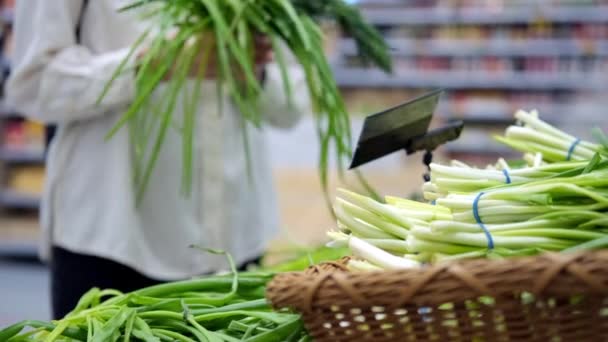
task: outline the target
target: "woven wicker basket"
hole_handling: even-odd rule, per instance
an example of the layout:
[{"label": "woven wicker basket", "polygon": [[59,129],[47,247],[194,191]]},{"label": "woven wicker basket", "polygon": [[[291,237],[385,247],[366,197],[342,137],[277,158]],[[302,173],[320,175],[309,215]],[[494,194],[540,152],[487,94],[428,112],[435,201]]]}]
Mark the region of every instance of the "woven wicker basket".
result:
[{"label": "woven wicker basket", "polygon": [[608,251],[568,255],[554,254],[504,260],[473,260],[435,265],[420,269],[363,273],[349,273],[344,266],[344,261],[312,267],[305,272],[279,274],[268,286],[268,297],[275,308],[291,308],[302,314],[307,328],[316,341],[585,341],[608,341]]}]

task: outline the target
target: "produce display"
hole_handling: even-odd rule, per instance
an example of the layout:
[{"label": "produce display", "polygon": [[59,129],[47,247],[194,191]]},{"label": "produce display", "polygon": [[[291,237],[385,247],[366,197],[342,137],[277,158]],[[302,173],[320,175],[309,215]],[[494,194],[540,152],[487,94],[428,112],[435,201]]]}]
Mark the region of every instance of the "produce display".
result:
[{"label": "produce display", "polygon": [[[468,259],[501,259],[552,252],[565,253],[608,248],[608,138],[597,128],[593,132],[598,144],[575,137],[542,120],[537,112],[515,112],[516,123],[494,139],[524,154],[519,161],[498,160],[482,169],[454,159],[449,164],[431,163],[429,180],[421,186],[424,202],[389,195],[381,200],[340,188],[333,209],[338,230],[328,231],[329,245],[313,251],[303,250],[293,261],[255,271],[238,272],[231,257],[222,251],[209,250],[205,252],[226,255],[231,272],[153,286],[126,293],[111,289],[93,288],[82,297],[72,312],[58,321],[25,321],[0,329],[0,342],[235,342],[312,341],[311,335],[333,338],[341,334],[325,334],[325,330],[343,330],[346,337],[363,336],[369,340],[401,336],[455,336],[459,340],[479,329],[496,336],[540,324],[519,315],[520,303],[530,317],[537,310],[554,310],[557,314],[543,316],[542,320],[576,318],[586,321],[581,312],[594,319],[600,310],[576,307],[587,293],[559,293],[564,304],[554,298],[558,292],[534,293],[513,286],[514,280],[491,295],[471,271],[456,279],[450,270],[442,273],[445,289],[418,290],[438,279],[423,274],[431,264]],[[256,45],[260,36],[269,38],[289,103],[294,97],[288,66],[292,58],[303,68],[312,103],[321,147],[319,165],[322,188],[327,191],[330,151],[334,152],[340,168],[351,156],[350,119],[323,48],[322,20],[333,20],[354,42],[361,62],[392,72],[390,50],[379,32],[366,22],[359,10],[344,0],[132,0],[121,11],[137,12],[149,25],[99,96],[101,102],[116,79],[126,72],[136,72],[136,99],[109,133],[109,139],[120,129],[127,129],[134,145],[134,179],[138,200],[143,196],[169,130],[177,128],[182,138],[182,192],[189,195],[193,177],[193,150],[199,96],[211,65],[215,69],[218,99],[227,96],[243,116],[244,147],[249,162],[248,125],[260,127],[264,118],[259,106],[265,79],[256,65]],[[283,276],[286,283],[283,302],[306,303],[302,306],[276,305],[272,285]],[[301,272],[310,266],[348,255],[352,257]],[[578,267],[581,278],[594,280],[592,272]],[[410,271],[376,273],[377,279],[365,271],[404,270]],[[439,293],[437,300],[417,301],[418,295],[431,297]],[[439,335],[441,329],[457,331],[452,335]],[[218,101],[217,115],[222,114],[224,101]],[[350,296],[337,304],[338,294]],[[565,311],[567,300],[575,311]],[[461,297],[445,297],[461,291]],[[307,298],[298,302],[295,293]],[[497,278],[511,280],[499,272]],[[420,277],[409,283],[402,279]],[[508,306],[498,304],[512,299]],[[510,259],[501,263],[518,263]],[[485,260],[468,260],[471,264]]]},{"label": "produce display", "polygon": [[500,258],[534,255],[547,251],[567,252],[598,249],[608,246],[608,158],[607,139],[599,129],[593,132],[602,144],[596,144],[573,137],[541,120],[535,112],[520,111],[515,114],[518,124],[507,128],[505,135],[495,138],[524,153],[523,161],[509,162],[501,159],[485,168],[476,168],[459,161],[452,161],[449,165],[431,164],[430,180],[421,187],[426,203],[390,196],[383,202],[346,190],[340,190],[334,209],[339,230],[328,232],[331,247],[302,252],[299,258],[264,271],[238,273],[230,256],[231,273],[163,284],[124,294],[112,289],[93,289],[83,296],[75,309],[63,319],[51,322],[25,321],[0,330],[0,341],[14,342],[91,341],[95,342],[116,341],[311,341],[299,313],[286,310],[274,311],[266,298],[266,286],[278,272],[300,271],[313,264],[353,254],[347,265],[351,272],[421,268],[426,264],[473,258]]},{"label": "produce display", "polygon": [[[178,341],[182,342],[203,341],[309,341],[299,315],[289,312],[276,312],[271,309],[265,297],[266,284],[279,272],[301,271],[312,265],[337,259],[348,254],[349,250],[323,247],[296,251],[298,256],[276,265],[263,267],[260,271],[237,273],[232,258],[227,256],[231,269],[231,274],[203,277],[185,281],[167,283],[124,294],[112,289],[93,289],[83,296],[73,311],[63,319],[55,322],[24,321],[0,330],[0,341],[71,341],[94,341],[98,342],[113,341]],[[220,251],[205,250],[217,254],[226,254]]]},{"label": "produce display", "polygon": [[[260,127],[263,115],[257,105],[263,86],[255,62],[255,44],[257,36],[264,35],[271,40],[276,61],[281,68],[281,74],[288,99],[292,99],[292,91],[287,68],[287,51],[291,54],[304,70],[313,106],[321,148],[320,159],[321,183],[326,188],[330,147],[334,150],[340,163],[350,157],[350,124],[348,115],[325,54],[322,29],[315,19],[332,19],[356,41],[358,52],[363,60],[388,72],[391,68],[391,60],[385,40],[372,26],[366,23],[358,9],[341,0],[321,1],[281,0],[263,1],[175,0],[165,1],[138,0],[125,7],[124,11],[139,11],[151,26],[134,45],[131,53],[113,75],[112,81],[126,70],[135,53],[145,46],[145,52],[136,69],[137,94],[132,104],[109,134],[110,136],[129,123],[131,138],[135,145],[135,181],[141,198],[149,181],[168,130],[175,125],[175,119],[179,117],[183,156],[183,192],[189,193],[192,179],[192,157],[196,110],[202,85],[211,62],[217,65],[217,94],[221,99],[227,93],[246,121]],[[160,96],[152,96],[160,83],[168,80],[168,84]],[[183,113],[176,112],[178,98],[185,102]],[[243,125],[245,148],[249,160],[247,141],[247,126]],[[195,79],[194,86],[188,86],[187,79]],[[112,85],[111,80],[100,100]],[[221,115],[222,109],[220,104],[217,110]]]},{"label": "produce display", "polygon": [[0,330],[0,341],[37,341],[44,342],[61,341],[70,342],[143,341],[150,342],[173,341],[187,342],[198,341],[218,342],[247,341],[253,342],[296,341],[309,341],[298,314],[272,311],[265,298],[265,286],[273,278],[273,273],[257,272],[237,273],[231,259],[231,275],[220,275],[158,285],[125,294],[109,289],[105,290],[93,289],[83,296],[75,309],[63,319],[53,322],[25,321]]},{"label": "produce display", "polygon": [[602,144],[594,144],[571,136],[542,121],[537,114],[520,111],[515,115],[520,124],[508,128],[504,137],[495,137],[524,153],[524,162],[507,162],[503,159],[483,169],[475,168],[458,161],[452,161],[449,165],[431,164],[430,180],[421,187],[427,203],[389,196],[382,203],[368,197],[341,189],[335,203],[335,213],[340,230],[327,233],[332,239],[330,247],[302,253],[301,257],[265,271],[237,273],[232,259],[228,256],[231,273],[163,284],[124,294],[112,289],[93,289],[83,296],[75,309],[63,319],[51,322],[24,321],[0,330],[0,341],[14,342],[91,341],[95,342],[116,341],[311,341],[299,313],[286,310],[273,310],[266,298],[266,286],[280,272],[301,271],[310,265],[352,254],[347,266],[352,272],[419,268],[426,264],[472,258],[499,258],[534,255],[547,251],[565,252],[596,249],[608,246],[608,162],[604,136],[599,130],[594,133]]},{"label": "produce display", "polygon": [[[606,147],[578,139],[559,130],[538,118],[537,114],[520,111],[514,115],[521,125],[508,127],[505,136],[497,139],[525,153],[523,165],[510,165],[502,159],[495,164],[484,169],[471,167],[455,160],[449,165],[431,164],[431,180],[422,186],[427,204],[388,196],[383,204],[365,196],[342,190],[334,205],[340,231],[327,233],[333,240],[332,245],[347,245],[357,258],[349,263],[350,268],[358,270],[397,269],[416,267],[425,263],[470,258],[532,255],[547,251],[570,251],[600,248],[608,244],[608,162],[604,157],[607,153]],[[599,140],[606,140],[599,131]]]}]

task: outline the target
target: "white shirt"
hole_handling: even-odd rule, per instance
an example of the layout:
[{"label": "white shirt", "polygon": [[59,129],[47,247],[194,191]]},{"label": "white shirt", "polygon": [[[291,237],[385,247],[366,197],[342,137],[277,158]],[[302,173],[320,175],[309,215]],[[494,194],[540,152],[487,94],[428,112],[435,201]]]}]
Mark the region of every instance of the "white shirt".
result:
[{"label": "white shirt", "polygon": [[[135,93],[134,74],[126,74],[117,80],[100,106],[94,104],[113,72],[126,55],[131,45],[146,27],[133,13],[117,13],[117,9],[132,0],[91,0],[82,13],[80,44],[76,42],[75,31],[81,12],[82,0],[22,0],[17,2],[13,70],[7,89],[7,100],[32,120],[59,124],[59,129],[49,151],[47,167],[47,180],[42,201],[41,222],[44,234],[41,256],[47,260],[51,244],[76,252],[108,258],[125,264],[150,277],[169,280],[187,277],[225,267],[226,263],[222,257],[208,255],[187,247],[193,244],[226,250],[240,263],[261,254],[278,229],[276,203],[263,131],[248,124],[249,145],[252,157],[251,178],[248,174],[241,125],[243,119],[228,98],[224,98],[224,114],[219,117],[215,82],[205,82],[199,103],[194,153],[194,178],[192,194],[185,198],[180,192],[182,158],[181,135],[174,129],[169,131],[143,202],[137,208],[132,180],[132,149],[127,128],[122,129],[111,140],[105,141],[104,137],[132,101]],[[296,108],[288,106],[278,67],[272,64],[267,67],[267,77],[260,108],[267,123],[282,128],[292,127],[304,111],[309,110],[309,98],[303,73],[300,67],[289,67]],[[180,118],[181,108],[177,108],[175,116]]]}]

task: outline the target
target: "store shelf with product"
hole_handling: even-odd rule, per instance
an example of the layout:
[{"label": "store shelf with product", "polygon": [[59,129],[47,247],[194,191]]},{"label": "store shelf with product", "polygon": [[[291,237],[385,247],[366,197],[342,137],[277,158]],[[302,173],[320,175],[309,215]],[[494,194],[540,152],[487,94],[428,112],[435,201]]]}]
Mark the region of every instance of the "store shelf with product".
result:
[{"label": "store shelf with product", "polygon": [[[463,119],[467,127],[484,130],[503,127],[513,122],[513,113],[520,108],[530,110],[537,109],[548,122],[564,127],[576,125],[581,130],[594,124],[602,126],[608,119],[598,115],[608,104],[601,95],[608,90],[608,9],[608,1],[477,1],[362,0],[357,2],[369,19],[374,22],[389,42],[394,58],[394,73],[389,75],[377,70],[368,69],[355,58],[356,48],[347,36],[340,41],[334,71],[340,86],[351,93],[355,89],[375,89],[380,99],[383,91],[395,89],[408,90],[439,88],[446,89],[445,105],[439,116],[444,120]],[[482,156],[489,159],[500,152],[483,141],[475,138],[467,143],[459,142],[445,151],[464,157]]]},{"label": "store shelf with product", "polygon": [[[465,117],[460,117],[461,120],[464,121],[465,125],[485,125],[489,126],[496,125],[502,126],[507,125],[513,123],[513,119],[508,118],[496,115],[483,115],[487,113],[486,112],[475,115],[468,115]],[[450,115],[449,118],[456,118],[459,116],[454,115]]]},{"label": "store shelf with product", "polygon": [[0,12],[0,18],[4,24],[11,25],[13,22],[14,14],[14,10],[11,8],[3,8]]},{"label": "store shelf with product", "polygon": [[416,70],[398,71],[392,75],[385,74],[381,71],[361,68],[346,68],[336,67],[334,71],[338,84],[343,87],[397,87],[430,88],[439,87],[447,89],[499,89],[520,90],[537,89],[558,90],[608,90],[608,79],[599,74],[591,78],[584,73],[559,75],[547,73],[528,73],[512,72],[489,75],[485,72],[448,71],[422,72]]},{"label": "store shelf with product", "polygon": [[577,123],[588,125],[598,123],[598,118],[595,114],[603,111],[607,104],[605,100],[600,98],[602,94],[598,95],[587,94],[578,92],[574,95],[560,93],[554,94],[542,92],[522,91],[500,96],[495,92],[480,92],[461,91],[453,93],[448,100],[445,109],[450,114],[443,114],[444,118],[455,118],[484,123],[509,123],[513,121],[513,113],[520,109],[530,111],[535,110],[542,114],[543,119],[555,125],[561,125],[572,124],[571,115],[578,112]]},{"label": "store shelf with product", "polygon": [[24,119],[7,120],[4,123],[2,129],[3,134],[1,141],[2,144],[0,150],[6,155],[14,156],[21,155],[36,155],[40,157],[44,154],[44,142],[45,132],[44,127],[42,124]]},{"label": "store shelf with product", "polygon": [[465,127],[460,137],[457,141],[447,144],[443,149],[449,154],[461,154],[472,153],[478,155],[491,157],[497,154],[504,156],[514,156],[514,151],[506,146],[496,141],[492,138],[492,134],[499,135],[504,131],[504,127],[510,123],[507,123],[502,126],[497,126],[487,127],[471,125],[465,126]]},{"label": "store shelf with product", "polygon": [[26,163],[22,164],[11,165],[6,171],[4,187],[0,192],[0,205],[6,208],[15,209],[36,209],[38,208],[44,182],[45,174],[43,163]]},{"label": "store shelf with product", "polygon": [[0,119],[4,119],[19,118],[23,116],[16,110],[2,101],[0,101]]},{"label": "store shelf with product", "polygon": [[19,164],[32,163],[36,164],[40,164],[44,163],[44,151],[33,151],[23,150],[23,151],[7,149],[0,149],[0,160],[6,163]]},{"label": "store shelf with product", "polygon": [[601,23],[608,21],[608,6],[553,6],[549,5],[539,6],[532,4],[528,5],[503,7],[478,6],[472,7],[443,7],[439,6],[431,8],[405,8],[401,7],[389,8],[367,8],[364,12],[367,19],[376,25],[424,25],[473,24],[492,25],[501,24],[525,24],[531,22],[578,23],[582,22]]},{"label": "store shelf with product", "polygon": [[514,154],[511,150],[497,145],[495,146],[490,146],[482,144],[474,144],[476,145],[456,143],[445,147],[445,151],[450,154],[458,154],[456,153],[467,154],[473,152],[476,154],[492,156],[498,154],[502,155],[513,156]]},{"label": "store shelf with product", "polygon": [[38,247],[40,235],[39,222],[39,218],[37,213],[30,211],[17,210],[13,215],[4,215],[0,216],[0,257],[6,256],[9,257],[36,259],[38,255]]},{"label": "store shelf with product", "polygon": [[[393,54],[398,57],[423,56],[480,57],[485,56],[516,57],[520,56],[539,57],[553,56],[562,57],[600,56],[604,57],[608,56],[608,40],[572,39],[528,39],[515,41],[504,38],[497,38],[485,40],[477,39],[440,39],[434,40],[398,38],[388,39],[389,46],[393,49]],[[340,51],[345,56],[355,56],[357,52],[356,47],[352,39],[345,39],[340,44]]]},{"label": "store shelf with product", "polygon": [[6,57],[1,57],[0,60],[0,67],[4,73],[8,73],[10,70],[11,62],[10,58]]},{"label": "store shelf with product", "polygon": [[40,203],[40,196],[36,194],[21,193],[13,190],[5,189],[0,193],[0,205],[5,208],[14,209],[21,209],[38,210]]},{"label": "store shelf with product", "polygon": [[[23,115],[7,104],[4,99],[0,98],[0,255],[35,258],[37,254],[37,247],[39,235],[38,220],[38,213],[45,174],[44,167],[44,126],[26,119]],[[14,0],[2,0],[0,10],[0,29],[1,41],[0,66],[2,74],[0,78],[0,86],[4,87],[5,78],[10,72],[11,57],[13,48],[13,38],[12,31]],[[0,94],[5,92],[0,89]]]},{"label": "store shelf with product", "polygon": [[[38,245],[35,241],[35,239],[22,239],[10,240],[0,239],[0,256],[8,256],[13,258],[26,259],[35,259],[38,254]],[[20,228],[21,231],[25,228]]]}]

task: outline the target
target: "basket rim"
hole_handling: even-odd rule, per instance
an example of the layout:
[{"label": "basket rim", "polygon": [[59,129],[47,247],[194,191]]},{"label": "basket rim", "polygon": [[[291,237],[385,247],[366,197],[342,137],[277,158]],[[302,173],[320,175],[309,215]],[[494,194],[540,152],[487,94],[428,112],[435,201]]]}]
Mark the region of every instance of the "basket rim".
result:
[{"label": "basket rim", "polygon": [[[394,302],[396,306],[408,303],[419,305],[443,305],[447,300],[457,302],[483,297],[502,298],[513,298],[513,293],[528,293],[537,297],[550,296],[573,295],[577,289],[584,289],[585,294],[608,295],[608,279],[600,279],[597,272],[591,272],[600,266],[602,273],[608,274],[608,250],[565,253],[544,253],[537,255],[498,259],[475,259],[450,261],[413,269],[360,272],[348,272],[345,266],[346,258],[335,262],[311,266],[305,271],[279,274],[268,284],[267,297],[275,308],[291,307],[300,312],[313,312],[316,303],[329,288],[337,288],[341,290],[333,293],[334,298],[353,301],[362,305],[374,300],[363,294],[374,291],[366,291],[365,286],[382,286],[393,288],[398,297]],[[451,298],[449,293],[444,293],[435,300],[427,295],[423,301],[417,298],[422,291],[432,291],[433,282],[447,278],[458,282],[469,294],[466,299],[455,294]],[[513,282],[506,286],[495,283],[503,277],[508,277],[520,272],[528,272],[527,281]],[[303,290],[286,298],[282,292],[289,291],[294,284],[299,284]],[[559,282],[572,281],[573,278],[578,283],[577,287],[555,286]]]}]

